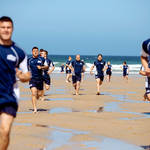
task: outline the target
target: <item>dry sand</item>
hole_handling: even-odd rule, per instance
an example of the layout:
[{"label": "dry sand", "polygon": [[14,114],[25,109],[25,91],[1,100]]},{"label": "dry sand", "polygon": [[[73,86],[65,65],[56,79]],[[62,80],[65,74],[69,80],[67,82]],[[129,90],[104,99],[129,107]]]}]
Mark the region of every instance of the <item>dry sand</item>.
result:
[{"label": "dry sand", "polygon": [[20,83],[21,95],[19,103],[19,111],[16,119],[15,119],[11,134],[11,138],[9,150],[41,150],[47,147],[47,150],[73,150],[71,149],[80,150],[95,150],[100,149],[98,144],[106,138],[114,139],[135,145],[148,147],[150,144],[150,103],[143,101],[144,87],[144,78],[140,76],[130,76],[128,83],[122,80],[122,77],[118,76],[113,76],[110,84],[104,80],[101,90],[102,95],[96,96],[96,86],[94,76],[85,75],[84,81],[81,85],[80,95],[78,96],[74,95],[74,90],[71,83],[65,83],[65,74],[52,74],[52,85],[50,90],[46,92],[45,101],[38,101],[38,108],[39,110],[37,114],[32,114],[31,93],[28,84],[24,84]]}]

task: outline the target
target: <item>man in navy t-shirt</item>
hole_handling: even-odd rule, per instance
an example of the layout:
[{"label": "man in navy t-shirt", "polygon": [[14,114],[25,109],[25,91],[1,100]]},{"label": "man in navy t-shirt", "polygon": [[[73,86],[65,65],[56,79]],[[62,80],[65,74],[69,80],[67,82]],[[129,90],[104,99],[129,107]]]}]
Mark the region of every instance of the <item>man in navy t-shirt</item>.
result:
[{"label": "man in navy t-shirt", "polygon": [[104,75],[105,65],[105,61],[103,61],[102,56],[100,53],[97,57],[97,59],[92,66],[90,70],[90,74],[92,75],[93,74],[92,71],[94,68],[95,67],[96,67],[95,80],[96,78],[97,86],[97,94],[95,95],[100,95],[100,86],[102,83],[104,79]]},{"label": "man in navy t-shirt", "polygon": [[37,99],[42,97],[43,85],[43,70],[48,68],[48,67],[45,63],[45,59],[43,57],[39,56],[39,51],[37,47],[33,47],[32,50],[32,57],[28,58],[28,68],[31,73],[32,76],[30,81],[29,84],[32,94],[32,101],[34,112],[35,113],[37,112],[36,103]]},{"label": "man in navy t-shirt", "polygon": [[11,39],[12,34],[13,30],[13,21],[8,17],[4,16],[0,18],[0,65],[1,63],[0,72],[0,150],[7,150],[7,149],[9,142],[9,136],[11,128],[13,121],[16,116],[17,108],[18,110],[17,96],[14,90],[14,86],[16,83],[16,76],[20,81],[25,82],[29,81],[30,79],[30,73],[28,72],[27,65],[27,57],[23,50],[18,47]]},{"label": "man in navy t-shirt", "polygon": [[144,68],[145,76],[147,76],[146,83],[145,82],[146,88],[146,96],[149,101],[150,101],[150,39],[146,39],[148,40],[143,41],[142,46],[141,58],[141,62]]},{"label": "man in navy t-shirt", "polygon": [[123,63],[122,69],[123,73],[123,80],[124,78],[127,82],[128,81],[129,69],[129,68],[127,64],[125,60]]},{"label": "man in navy t-shirt", "polygon": [[72,79],[73,85],[75,89],[76,95],[79,95],[80,84],[81,80],[81,75],[82,71],[85,71],[85,67],[84,63],[80,60],[80,55],[76,55],[76,60],[71,63],[71,67],[70,67],[72,71]]}]

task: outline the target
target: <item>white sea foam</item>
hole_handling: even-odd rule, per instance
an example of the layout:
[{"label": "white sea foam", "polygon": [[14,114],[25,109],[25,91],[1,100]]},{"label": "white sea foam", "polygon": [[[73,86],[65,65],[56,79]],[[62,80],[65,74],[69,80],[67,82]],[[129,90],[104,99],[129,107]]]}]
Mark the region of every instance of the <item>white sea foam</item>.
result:
[{"label": "white sea foam", "polygon": [[[141,66],[141,64],[128,64],[129,68],[129,73],[132,74],[138,74]],[[122,74],[122,68],[121,70],[122,64],[112,64],[112,73],[117,74]],[[55,66],[55,71],[53,72],[58,73],[59,73],[61,69],[60,68],[60,64],[59,66],[57,65],[61,63],[58,62],[54,62]],[[90,71],[90,69],[93,64],[91,63],[86,63],[86,73],[89,73]],[[95,67],[93,71],[94,73],[95,71]]]}]

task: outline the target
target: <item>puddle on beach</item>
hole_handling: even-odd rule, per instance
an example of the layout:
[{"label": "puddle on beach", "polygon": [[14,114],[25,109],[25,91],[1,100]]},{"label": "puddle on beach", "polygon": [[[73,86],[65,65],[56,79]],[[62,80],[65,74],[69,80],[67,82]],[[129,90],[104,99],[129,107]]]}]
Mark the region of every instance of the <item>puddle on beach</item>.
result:
[{"label": "puddle on beach", "polygon": [[[52,126],[54,127],[51,127],[47,125],[35,124],[36,125],[29,123],[14,123],[15,126],[33,126],[37,127],[48,128],[50,129],[49,134],[50,132],[50,136],[47,138],[50,139],[52,141],[51,144],[47,145],[43,150],[54,150],[58,148],[60,148],[64,146],[68,146],[72,147],[71,150],[80,150],[91,149],[91,148],[95,150],[134,150],[144,150],[143,148],[147,147],[145,146],[143,146],[139,147],[135,145],[129,144],[123,141],[111,138],[109,138],[97,135],[94,135],[89,132],[85,131],[79,131],[72,129],[68,129]],[[73,141],[72,138],[77,136],[82,135],[83,139],[80,141]],[[90,140],[86,141],[87,137],[88,137],[93,140]],[[85,136],[86,138],[83,137]]]},{"label": "puddle on beach", "polygon": [[124,103],[148,103],[150,102],[145,102],[141,101],[133,100],[128,99],[127,95],[117,95],[109,93],[105,93],[105,95],[108,95],[113,97],[117,100],[119,100],[119,102],[113,102],[105,103],[104,110],[104,111],[111,112],[115,112],[126,113],[135,115],[139,115],[139,117],[127,118],[119,118],[122,120],[133,120],[137,119],[150,118],[150,115],[146,113],[131,112],[125,111],[127,112],[122,111],[125,110],[118,105],[120,105]]},{"label": "puddle on beach", "polygon": [[[72,150],[83,150],[87,149],[102,150],[138,150],[142,150],[144,149],[135,145],[129,144],[120,140],[109,138],[104,137],[95,135],[90,134],[92,133],[86,132],[73,130],[69,129],[57,128],[52,128],[56,130],[50,132],[50,137],[48,138],[52,141],[51,144],[46,147],[45,150],[54,150],[58,148],[60,148],[64,146],[70,146]],[[89,138],[94,140],[90,140],[86,141],[85,139],[87,138],[83,138],[84,140],[83,142],[83,140],[76,142],[75,142],[72,140],[71,139],[76,136],[79,136],[77,135],[82,135],[86,137],[91,137]]]},{"label": "puddle on beach", "polygon": [[61,100],[59,101],[63,100],[67,100],[71,101],[69,100],[73,101],[73,99],[71,98],[46,98],[45,101],[55,101],[59,100],[57,101]]},{"label": "puddle on beach", "polygon": [[50,114],[56,113],[60,113],[73,112],[97,112],[98,113],[103,112],[103,107],[100,107],[96,110],[85,110],[83,111],[70,108],[64,107],[57,107],[55,108],[51,108],[49,111]]}]

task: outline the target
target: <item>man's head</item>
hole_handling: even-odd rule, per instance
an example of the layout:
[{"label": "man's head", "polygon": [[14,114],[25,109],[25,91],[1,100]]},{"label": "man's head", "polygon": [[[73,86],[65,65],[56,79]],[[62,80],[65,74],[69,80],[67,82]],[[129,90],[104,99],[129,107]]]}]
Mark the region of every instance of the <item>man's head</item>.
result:
[{"label": "man's head", "polygon": [[108,61],[107,64],[110,65],[110,61]]},{"label": "man's head", "polygon": [[101,55],[103,54],[98,54],[97,58],[100,62],[101,61],[103,56]]},{"label": "man's head", "polygon": [[2,42],[11,41],[11,38],[13,30],[13,22],[11,18],[6,16],[4,16],[0,18],[0,41]]},{"label": "man's head", "polygon": [[123,65],[126,65],[127,64],[125,60],[123,63]]},{"label": "man's head", "polygon": [[34,58],[37,58],[39,54],[39,52],[38,47],[33,47],[32,50],[32,54]]},{"label": "man's head", "polygon": [[40,49],[40,56],[43,57],[43,55],[44,49]]},{"label": "man's head", "polygon": [[80,61],[80,55],[78,55],[80,54],[76,55],[76,60],[79,61]]},{"label": "man's head", "polygon": [[70,62],[72,60],[71,56],[69,56],[68,59]]}]

